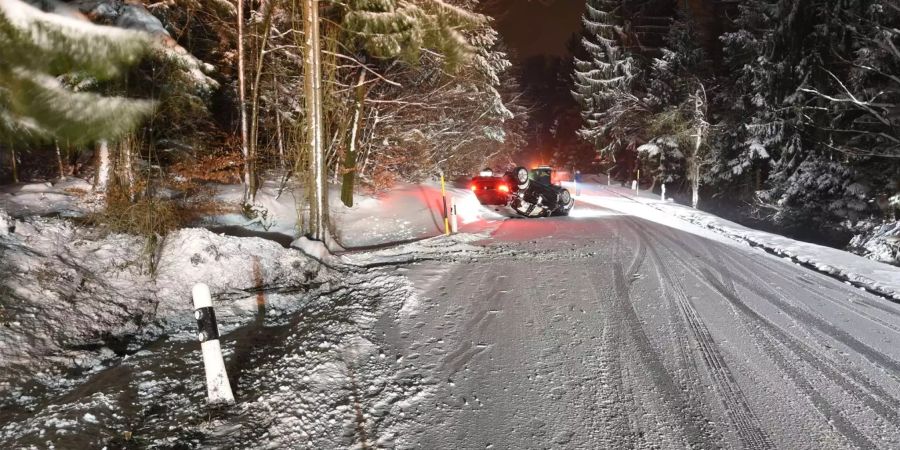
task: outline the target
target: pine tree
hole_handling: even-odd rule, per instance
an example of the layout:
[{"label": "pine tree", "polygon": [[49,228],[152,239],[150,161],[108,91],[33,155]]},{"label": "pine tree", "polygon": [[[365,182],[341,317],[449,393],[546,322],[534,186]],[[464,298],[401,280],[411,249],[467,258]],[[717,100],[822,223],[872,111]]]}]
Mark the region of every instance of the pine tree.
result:
[{"label": "pine tree", "polygon": [[74,145],[114,138],[134,128],[152,110],[153,102],[77,91],[66,87],[60,79],[65,75],[75,86],[79,80],[108,80],[120,76],[127,67],[137,62],[147,50],[149,41],[144,34],[109,27],[92,25],[88,22],[43,12],[18,0],[0,0],[0,71],[0,141],[7,143],[19,141],[52,140],[64,141]]}]

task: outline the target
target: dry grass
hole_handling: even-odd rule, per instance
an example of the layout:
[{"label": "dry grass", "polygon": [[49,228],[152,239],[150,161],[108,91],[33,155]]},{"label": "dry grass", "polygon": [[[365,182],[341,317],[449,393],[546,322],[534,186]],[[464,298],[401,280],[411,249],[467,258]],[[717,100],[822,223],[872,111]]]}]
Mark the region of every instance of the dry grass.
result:
[{"label": "dry grass", "polygon": [[144,236],[165,235],[169,232],[183,226],[189,219],[187,212],[176,200],[147,197],[142,197],[132,201],[126,193],[116,189],[112,189],[107,194],[105,210],[90,217],[92,222],[111,231]]},{"label": "dry grass", "polygon": [[240,155],[232,154],[226,154],[224,155],[211,155],[200,158],[196,160],[179,162],[169,168],[169,173],[177,176],[185,180],[195,182],[214,182],[224,184],[236,184],[241,182],[242,159]]}]

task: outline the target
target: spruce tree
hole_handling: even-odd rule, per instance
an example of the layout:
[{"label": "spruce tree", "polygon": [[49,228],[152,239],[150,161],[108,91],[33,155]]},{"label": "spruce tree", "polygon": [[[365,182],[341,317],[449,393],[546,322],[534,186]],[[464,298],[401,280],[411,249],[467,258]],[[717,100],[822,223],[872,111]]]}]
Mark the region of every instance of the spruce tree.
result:
[{"label": "spruce tree", "polygon": [[420,52],[424,49],[429,49],[441,54],[449,66],[455,66],[474,54],[475,50],[463,32],[472,30],[487,23],[487,17],[441,0],[352,0],[347,3],[347,10],[343,20],[345,28],[352,33],[353,38],[369,55],[379,58],[400,58],[413,62],[417,60]]},{"label": "spruce tree", "polygon": [[55,140],[78,144],[114,138],[132,129],[152,110],[153,102],[108,96],[71,89],[67,85],[88,85],[87,80],[108,80],[121,76],[127,67],[136,63],[147,50],[150,40],[142,33],[95,25],[85,21],[43,12],[18,0],[0,0],[0,71],[0,143],[41,140]]},{"label": "spruce tree", "polygon": [[[498,93],[493,88],[498,82],[496,73],[505,70],[509,64],[504,55],[490,50],[497,40],[496,32],[488,26],[487,17],[441,0],[351,0],[346,3],[340,20],[347,35],[344,39],[346,48],[363,61],[382,61],[399,60],[411,64],[418,63],[424,48],[440,54],[447,68],[456,70],[466,62],[474,60],[474,65],[490,82],[486,94],[502,111],[497,112],[503,116],[510,114],[503,106]],[[359,119],[363,113],[368,84],[358,81],[354,90],[353,103],[353,121],[350,125],[348,150],[344,156],[341,198],[345,206],[352,206],[358,154],[356,150],[360,124]],[[365,69],[360,69],[358,80],[365,80]]]},{"label": "spruce tree", "polygon": [[[583,21],[585,33],[582,43],[588,55],[583,59],[575,59],[573,96],[580,105],[583,124],[578,134],[591,143],[603,154],[617,160],[627,157],[632,157],[640,139],[646,107],[641,98],[635,95],[637,81],[641,74],[635,58],[626,48],[627,40],[631,39],[626,29],[621,0],[588,0]],[[619,171],[625,176],[630,175],[631,169],[629,161],[619,161]]]}]

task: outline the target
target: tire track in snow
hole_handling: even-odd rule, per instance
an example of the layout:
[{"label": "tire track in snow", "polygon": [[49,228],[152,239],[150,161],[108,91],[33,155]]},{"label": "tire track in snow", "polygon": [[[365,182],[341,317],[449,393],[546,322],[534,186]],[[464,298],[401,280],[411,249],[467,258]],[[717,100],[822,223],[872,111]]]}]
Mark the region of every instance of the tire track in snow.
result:
[{"label": "tire track in snow", "polygon": [[[600,314],[603,319],[600,338],[601,344],[598,349],[600,378],[597,389],[599,402],[599,422],[604,425],[600,430],[603,434],[602,448],[637,448],[640,441],[639,437],[641,433],[634,427],[629,419],[629,414],[636,410],[636,403],[632,393],[626,388],[623,378],[622,360],[624,343],[621,326],[621,317],[597,294],[594,301],[600,309]],[[581,274],[588,280],[594,293],[601,292],[596,275],[586,271]]]},{"label": "tire track in snow", "polygon": [[764,351],[772,358],[782,371],[788,375],[815,407],[829,422],[836,429],[849,441],[859,448],[875,448],[874,443],[861,433],[859,429],[830,404],[828,400],[814,387],[809,379],[801,374],[775,347],[780,344],[799,356],[805,363],[818,369],[824,374],[840,385],[849,392],[853,392],[845,381],[841,381],[834,370],[820,363],[818,358],[811,354],[798,343],[794,338],[741,301],[735,294],[731,292],[706,268],[702,268],[704,275],[714,288],[746,316],[764,328],[764,333],[759,328],[749,327],[755,339],[762,344]]},{"label": "tire track in snow", "polygon": [[[723,403],[727,415],[734,426],[741,441],[745,448],[762,449],[772,449],[774,445],[768,435],[762,430],[760,422],[752,410],[745,396],[720,352],[714,339],[700,316],[693,307],[682,284],[674,278],[664,264],[658,252],[652,246],[649,251],[657,271],[665,282],[662,287],[668,287],[674,295],[675,301],[697,344],[704,362]],[[650,239],[647,233],[638,228],[634,229],[646,239]],[[675,254],[657,239],[662,247]]]},{"label": "tire track in snow", "polygon": [[[850,367],[841,365],[832,362],[827,364],[818,364],[818,369],[828,378],[840,386],[851,395],[887,420],[893,423],[900,423],[900,400],[888,393],[885,389],[870,381],[865,375]],[[756,287],[750,288],[751,284],[744,281],[738,281],[738,284],[750,290],[768,301],[772,302],[764,292]],[[813,351],[804,347],[799,347],[806,359],[814,359],[818,361],[829,361],[816,356]],[[797,338],[791,337],[798,347],[804,345]],[[731,277],[729,272],[722,275]],[[861,388],[868,392],[860,392],[860,388]],[[732,287],[729,292],[735,292]]]},{"label": "tire track in snow", "polygon": [[[868,309],[876,309],[880,312],[888,314],[896,317],[900,317],[898,312],[872,302],[852,291],[843,291],[838,289],[830,284],[818,285],[805,280],[798,280],[768,266],[754,261],[755,269],[751,269],[747,264],[744,259],[740,259],[721,251],[721,255],[726,256],[730,261],[743,267],[747,272],[767,285],[769,281],[758,276],[757,270],[765,270],[768,274],[784,281],[797,288],[814,294],[820,298],[827,300],[831,303],[891,330],[900,333],[900,328],[868,313],[855,305],[859,304],[863,305]],[[722,263],[710,251],[710,245],[700,242],[697,238],[693,239],[712,256],[708,258],[695,254],[696,249],[689,247],[678,239],[666,233],[659,233],[659,235],[688,252],[711,268],[718,270]],[[832,292],[844,295],[852,295],[857,298],[857,302],[851,303],[837,301],[835,296],[824,293],[821,289],[827,289]],[[728,279],[725,283],[732,283]]]},{"label": "tire track in snow", "polygon": [[[813,381],[802,374],[775,348],[781,346],[791,351],[809,366],[817,370],[851,396],[868,407],[891,423],[900,422],[897,411],[900,407],[900,403],[880,387],[869,381],[867,377],[851,367],[839,365],[817,355],[801,341],[745,304],[736,294],[735,283],[752,287],[749,282],[735,278],[718,257],[725,257],[732,263],[744,269],[744,274],[758,280],[760,285],[767,286],[766,280],[739,258],[728,254],[725,249],[705,242],[697,243],[709,252],[714,260],[701,257],[683,243],[670,236],[660,234],[692,254],[710,268],[699,268],[686,263],[685,268],[700,277],[702,281],[728,300],[736,310],[756,323],[767,329],[768,333],[761,332],[758,327],[747,327],[757,342],[762,345],[761,349],[792,379],[823,416],[834,422],[834,426],[849,440],[861,448],[874,448],[873,444],[826,399],[813,385]],[[768,299],[759,292],[754,292],[778,308],[778,303]],[[717,271],[721,277],[721,281],[712,275],[711,269]],[[876,394],[860,391],[854,383]]]},{"label": "tire track in snow", "polygon": [[721,441],[721,438],[710,425],[710,421],[704,416],[702,405],[697,404],[693,399],[685,397],[675,383],[674,379],[665,367],[659,354],[653,346],[643,329],[641,322],[633,306],[628,278],[620,263],[614,263],[614,280],[617,304],[615,305],[622,314],[622,321],[636,348],[634,355],[639,355],[642,362],[647,366],[649,376],[665,404],[669,407],[685,434],[689,446],[696,447],[701,447],[712,442]]}]

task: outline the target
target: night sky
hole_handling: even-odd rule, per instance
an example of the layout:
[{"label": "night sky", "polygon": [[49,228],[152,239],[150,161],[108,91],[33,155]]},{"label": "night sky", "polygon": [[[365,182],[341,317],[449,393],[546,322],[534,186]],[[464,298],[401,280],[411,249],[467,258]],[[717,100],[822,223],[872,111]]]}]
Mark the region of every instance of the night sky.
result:
[{"label": "night sky", "polygon": [[530,57],[541,55],[562,56],[568,53],[567,44],[573,34],[581,30],[581,17],[585,9],[585,0],[489,0],[484,2],[485,12],[495,18],[497,28],[516,59],[526,59]]},{"label": "night sky", "polygon": [[561,167],[571,168],[575,166],[583,167],[593,159],[594,153],[592,147],[578,137],[576,132],[581,126],[580,109],[571,94],[572,59],[573,41],[577,39],[583,29],[581,19],[586,7],[584,0],[485,0],[483,12],[495,18],[495,25],[508,49],[513,64],[512,73],[517,77],[524,92],[523,101],[530,111],[529,115],[525,146],[519,150],[516,163],[526,165],[551,164]]}]

